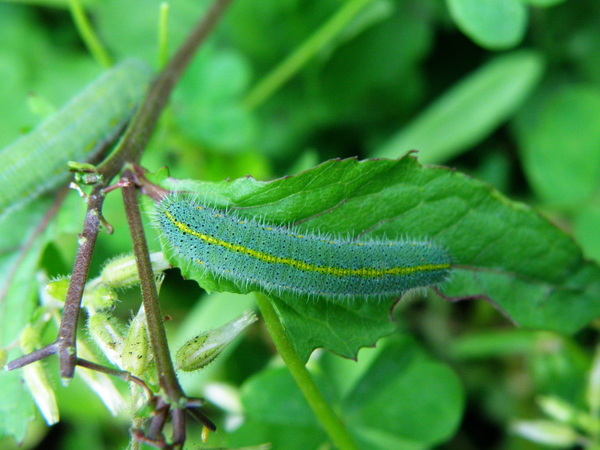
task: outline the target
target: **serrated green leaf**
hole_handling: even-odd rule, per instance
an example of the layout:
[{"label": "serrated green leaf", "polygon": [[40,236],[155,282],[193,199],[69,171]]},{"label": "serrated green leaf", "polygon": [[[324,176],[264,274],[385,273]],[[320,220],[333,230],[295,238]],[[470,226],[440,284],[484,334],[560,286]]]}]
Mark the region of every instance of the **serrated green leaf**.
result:
[{"label": "serrated green leaf", "polygon": [[[355,359],[359,348],[373,344],[380,338],[389,334],[395,329],[395,324],[391,320],[390,312],[395,301],[367,302],[359,301],[355,304],[351,304],[295,299],[282,299],[272,296],[271,300],[293,345],[301,359],[306,361],[315,348],[324,347],[343,357]],[[329,318],[323,321],[323,317]]]},{"label": "serrated green leaf", "polygon": [[497,57],[465,78],[447,92],[384,144],[373,152],[373,156],[395,158],[410,150],[418,149],[421,161],[428,163],[439,163],[458,155],[486,137],[515,112],[539,81],[544,68],[543,60],[538,53],[526,50],[511,53]]},{"label": "serrated green leaf", "polygon": [[491,50],[500,50],[514,47],[520,43],[526,31],[528,14],[525,4],[519,0],[447,0],[447,5],[454,20],[459,28],[476,43]]},{"label": "serrated green leaf", "polygon": [[[517,323],[525,326],[573,332],[600,314],[600,269],[594,264],[584,261],[580,250],[570,237],[523,204],[512,202],[488,185],[443,167],[421,167],[411,155],[398,160],[333,160],[297,175],[268,182],[259,182],[251,178],[217,183],[184,181],[165,179],[163,187],[190,190],[209,203],[248,217],[259,217],[275,224],[295,224],[303,230],[318,230],[322,232],[397,238],[428,238],[446,247],[455,260],[455,267],[449,281],[442,287],[446,295],[460,297],[478,296],[488,298]],[[378,338],[390,332],[389,309],[393,300],[368,303],[358,301],[335,303],[283,295],[274,304],[300,355],[305,359],[315,347],[324,347],[343,356],[354,356],[359,347],[373,345]],[[247,292],[247,287],[216,279],[172,255],[168,255],[175,264],[182,267],[184,275],[196,280],[207,290]]]}]

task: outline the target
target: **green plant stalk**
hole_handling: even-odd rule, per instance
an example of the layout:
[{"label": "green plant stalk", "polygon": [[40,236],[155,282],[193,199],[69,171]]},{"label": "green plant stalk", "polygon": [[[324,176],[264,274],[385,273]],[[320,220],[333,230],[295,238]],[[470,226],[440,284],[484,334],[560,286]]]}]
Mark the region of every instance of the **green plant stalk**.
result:
[{"label": "green plant stalk", "polygon": [[79,0],[69,0],[69,8],[75,24],[82,39],[90,52],[94,57],[103,67],[108,68],[112,66],[112,61],[110,57],[94,31],[85,13],[84,7]]},{"label": "green plant stalk", "polygon": [[160,68],[162,68],[167,64],[168,60],[168,26],[169,2],[163,2],[160,6],[158,28],[158,63]]},{"label": "green plant stalk", "polygon": [[358,13],[372,0],[350,0],[332,17],[290,55],[258,83],[252,89],[243,101],[243,105],[249,109],[255,108],[261,104],[295,74],[310,59],[324,47],[332,41],[338,34],[354,17]]},{"label": "green plant stalk", "polygon": [[325,399],[318,389],[306,367],[291,344],[279,319],[271,303],[267,297],[256,293],[257,303],[275,346],[286,364],[306,400],[332,441],[341,450],[353,450],[357,447],[345,426]]}]

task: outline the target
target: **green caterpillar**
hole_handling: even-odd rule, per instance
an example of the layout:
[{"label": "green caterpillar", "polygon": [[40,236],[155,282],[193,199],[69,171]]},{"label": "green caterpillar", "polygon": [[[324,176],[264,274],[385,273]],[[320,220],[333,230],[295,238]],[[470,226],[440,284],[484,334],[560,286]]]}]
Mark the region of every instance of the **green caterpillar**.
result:
[{"label": "green caterpillar", "polygon": [[234,213],[221,211],[198,203],[189,194],[169,194],[158,203],[154,220],[165,244],[173,249],[183,260],[203,268],[211,274],[270,293],[280,294],[286,292],[312,297],[320,296],[338,299],[363,298],[375,299],[400,295],[409,289],[436,284],[446,280],[451,267],[451,258],[444,249],[429,242],[408,240],[398,241],[372,238],[367,240],[323,236],[317,233],[301,233],[298,229],[271,225],[260,219],[244,219]]},{"label": "green caterpillar", "polygon": [[96,149],[98,144],[111,137],[131,116],[144,94],[152,72],[143,62],[136,60],[127,60],[102,75],[60,110],[51,116],[32,131],[0,151],[0,218],[13,209],[42,193],[57,186],[68,178],[67,161],[83,161]]}]

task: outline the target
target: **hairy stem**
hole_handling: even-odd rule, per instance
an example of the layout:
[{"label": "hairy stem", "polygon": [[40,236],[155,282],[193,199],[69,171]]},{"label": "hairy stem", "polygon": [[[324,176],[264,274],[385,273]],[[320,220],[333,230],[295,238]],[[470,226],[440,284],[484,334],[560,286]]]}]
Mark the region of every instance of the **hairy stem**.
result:
[{"label": "hairy stem", "polygon": [[262,315],[271,337],[277,349],[315,415],[327,432],[331,440],[339,449],[345,450],[358,449],[346,428],[318,389],[306,367],[299,357],[288,338],[282,325],[271,303],[267,297],[261,294],[256,294],[257,302]]},{"label": "hairy stem", "polygon": [[150,342],[155,360],[159,384],[171,401],[176,403],[184,396],[176,376],[170,354],[156,287],[154,275],[152,269],[149,253],[137,198],[137,190],[134,184],[134,177],[132,172],[126,171],[123,176],[123,181],[130,181],[130,185],[122,188],[123,197],[138,271],[143,301],[148,327]]},{"label": "hairy stem", "polygon": [[60,373],[62,380],[66,383],[73,377],[77,360],[76,347],[76,333],[82,298],[90,267],[93,252],[101,223],[101,212],[104,196],[97,185],[87,199],[88,207],[84,222],[84,228],[79,237],[79,245],[67,292],[63,313],[56,342],[58,346],[60,365]]}]

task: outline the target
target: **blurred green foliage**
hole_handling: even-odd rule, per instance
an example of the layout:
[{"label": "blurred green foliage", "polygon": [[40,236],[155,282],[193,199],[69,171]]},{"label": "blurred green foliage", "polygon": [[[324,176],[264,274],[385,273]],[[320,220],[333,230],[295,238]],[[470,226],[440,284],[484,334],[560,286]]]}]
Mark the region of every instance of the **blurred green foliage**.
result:
[{"label": "blurred green foliage", "polygon": [[[174,177],[207,180],[235,179],[250,174],[261,181],[299,172],[331,158],[384,156],[397,159],[413,148],[422,162],[448,165],[488,182],[507,195],[531,203],[575,239],[589,259],[600,261],[600,4],[594,0],[260,0],[237,0],[209,42],[202,48],[177,89],[142,163],[153,171],[166,164]],[[540,448],[508,431],[513,420],[542,418],[535,400],[540,394],[557,398],[597,419],[594,377],[590,378],[599,326],[594,322],[573,336],[517,328],[483,300],[452,305],[436,297],[422,302],[403,302],[395,311],[399,331],[373,348],[360,350],[357,363],[317,351],[308,363],[312,372],[364,448],[483,448],[516,449]],[[90,58],[70,19],[66,1],[8,2],[0,3],[0,104],[0,145],[6,145],[41,121],[39,115],[63,104],[103,69]],[[254,325],[244,338],[201,373],[181,377],[188,394],[206,396],[221,430],[205,445],[216,447],[274,442],[274,448],[317,448],[325,439],[285,371],[281,370],[260,325]],[[112,418],[98,398],[78,379],[68,388],[60,388],[54,378],[62,422],[46,429],[16,373],[0,373],[0,446],[11,449],[24,438],[23,448],[124,448],[127,444],[128,413]],[[29,272],[13,287],[20,302],[1,312],[2,347],[14,341],[37,305],[37,285],[30,275],[40,266],[49,278],[70,271],[84,204],[73,192],[58,220],[35,244],[28,261]],[[136,55],[156,67],[159,1],[86,1],[93,24],[115,60]],[[163,308],[173,319],[166,326],[175,346],[201,331],[222,325],[253,304],[251,297],[222,293],[208,296],[172,270],[161,289]],[[249,103],[258,85],[351,3],[364,3],[330,38],[305,49],[309,57],[257,103]],[[101,235],[92,273],[97,274],[104,260],[131,248],[119,195],[110,195],[105,206],[106,219],[116,228],[114,236]],[[43,197],[13,218],[20,227],[2,225],[0,264],[9,268],[16,261],[11,251],[35,225],[49,201]],[[169,3],[168,46],[173,51],[210,1],[174,0]],[[521,305],[527,288],[517,284],[505,295],[512,313],[536,322],[535,305]],[[115,314],[127,320],[140,302],[136,291],[124,291]],[[576,420],[562,420],[583,437],[579,444],[599,443],[596,428]],[[548,275],[561,270],[561,258],[538,261],[517,261],[523,267],[548,267]],[[558,319],[566,322],[590,313],[582,295],[570,315]],[[575,248],[549,232],[547,247]],[[197,427],[190,427],[189,448],[202,447]],[[538,286],[542,306],[551,293]],[[386,386],[384,399],[372,390],[377,385]],[[527,240],[522,236],[514,244],[516,252]],[[160,248],[150,230],[150,246]]]}]

